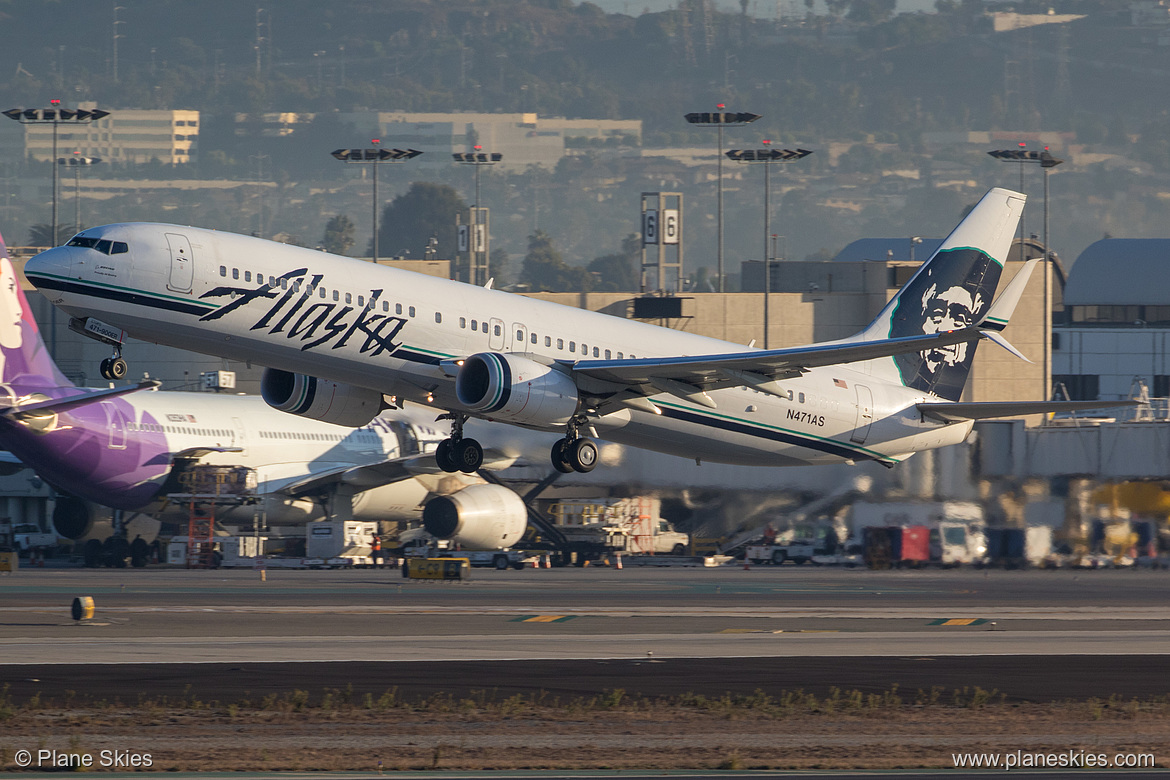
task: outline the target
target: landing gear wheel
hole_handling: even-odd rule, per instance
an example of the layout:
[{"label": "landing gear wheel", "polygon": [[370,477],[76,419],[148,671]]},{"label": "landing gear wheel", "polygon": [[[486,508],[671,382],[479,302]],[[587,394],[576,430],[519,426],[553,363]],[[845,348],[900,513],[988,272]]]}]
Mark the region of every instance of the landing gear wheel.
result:
[{"label": "landing gear wheel", "polygon": [[551,451],[551,456],[552,464],[556,470],[562,473],[571,473],[574,469],[567,459],[565,452],[567,446],[572,443],[566,439],[559,439],[554,444]]},{"label": "landing gear wheel", "polygon": [[128,373],[128,364],[123,358],[118,357],[111,360],[109,367],[109,379],[124,379]]},{"label": "landing gear wheel", "polygon": [[588,438],[579,438],[567,445],[564,449],[566,458],[573,470],[582,473],[591,472],[596,466],[598,459],[598,450],[596,444]]},{"label": "landing gear wheel", "polygon": [[460,470],[459,465],[454,459],[452,450],[455,443],[450,439],[444,439],[439,444],[434,453],[437,465],[445,472],[452,473],[456,472]]},{"label": "landing gear wheel", "polygon": [[110,373],[110,365],[112,361],[112,358],[105,358],[100,363],[100,373],[103,378],[107,379],[111,379],[113,378]]},{"label": "landing gear wheel", "polygon": [[459,469],[465,473],[475,473],[483,464],[483,451],[481,446],[475,439],[465,438],[453,443],[452,452],[454,456],[453,460],[458,464]]}]

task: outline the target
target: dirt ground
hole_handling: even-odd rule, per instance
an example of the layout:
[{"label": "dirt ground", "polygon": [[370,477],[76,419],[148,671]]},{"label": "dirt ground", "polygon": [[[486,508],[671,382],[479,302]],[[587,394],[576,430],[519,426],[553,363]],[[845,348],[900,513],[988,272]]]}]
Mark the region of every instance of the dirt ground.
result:
[{"label": "dirt ground", "polygon": [[442,769],[457,770],[526,769],[769,769],[954,767],[953,753],[1034,753],[1154,754],[1159,767],[1170,763],[1170,701],[1095,700],[1048,704],[1009,704],[987,691],[936,691],[904,696],[893,690],[881,695],[842,691],[821,699],[799,693],[718,699],[690,696],[666,700],[631,700],[618,690],[587,700],[545,702],[525,696],[493,701],[488,695],[459,700],[439,696],[427,701],[401,702],[392,692],[359,700],[335,690],[313,695],[303,691],[227,704],[199,701],[195,693],[180,701],[47,703],[0,700],[0,765],[12,770],[28,767],[26,750],[34,768],[56,768],[89,756],[89,769],[178,771]]}]

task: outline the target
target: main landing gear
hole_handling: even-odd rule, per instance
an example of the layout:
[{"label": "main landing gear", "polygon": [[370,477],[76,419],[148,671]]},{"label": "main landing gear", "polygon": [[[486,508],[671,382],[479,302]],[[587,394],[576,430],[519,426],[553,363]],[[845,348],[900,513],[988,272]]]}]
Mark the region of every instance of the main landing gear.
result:
[{"label": "main landing gear", "polygon": [[578,429],[583,420],[575,418],[569,424],[566,437],[557,441],[552,447],[551,456],[553,467],[561,473],[569,473],[575,471],[581,473],[591,472],[598,463],[598,449],[596,445],[591,439],[579,436]]},{"label": "main landing gear", "polygon": [[103,378],[113,380],[119,380],[125,378],[128,372],[128,365],[121,355],[120,348],[114,355],[109,358],[103,359],[100,364],[100,373]]},{"label": "main landing gear", "polygon": [[439,420],[448,419],[452,421],[452,431],[450,437],[440,442],[435,452],[436,463],[444,471],[450,473],[461,472],[474,474],[483,464],[483,449],[476,440],[463,437],[463,426],[467,419],[466,415],[455,413],[441,416]]}]

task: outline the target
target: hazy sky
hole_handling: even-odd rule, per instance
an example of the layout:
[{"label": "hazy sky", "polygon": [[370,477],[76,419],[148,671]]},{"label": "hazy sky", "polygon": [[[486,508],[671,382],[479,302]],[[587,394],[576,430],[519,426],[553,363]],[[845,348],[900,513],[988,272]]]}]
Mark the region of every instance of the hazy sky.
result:
[{"label": "hazy sky", "polygon": [[[678,5],[678,0],[590,0],[596,5],[607,11],[638,15],[646,11],[658,12],[671,9]],[[804,0],[750,0],[749,13],[757,17],[776,18],[777,13],[788,16],[802,16],[806,10]],[[898,0],[897,7],[898,12],[934,11],[935,0]],[[739,0],[715,0],[716,5],[722,10],[736,12],[740,10]],[[816,0],[816,6],[814,10],[821,13],[825,12],[823,0]]]}]

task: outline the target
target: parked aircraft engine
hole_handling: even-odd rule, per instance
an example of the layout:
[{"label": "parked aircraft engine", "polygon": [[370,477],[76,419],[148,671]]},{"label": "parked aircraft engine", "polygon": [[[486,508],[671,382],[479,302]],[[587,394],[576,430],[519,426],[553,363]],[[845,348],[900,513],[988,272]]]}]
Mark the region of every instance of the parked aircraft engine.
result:
[{"label": "parked aircraft engine", "polygon": [[261,382],[261,394],[266,403],[278,410],[309,418],[354,428],[366,425],[383,409],[383,398],[381,392],[270,368],[264,371]]},{"label": "parked aircraft engine", "polygon": [[59,536],[72,540],[84,539],[94,529],[95,519],[91,504],[78,497],[62,495],[56,498],[52,515],[52,522],[54,530]]},{"label": "parked aircraft engine", "polygon": [[519,356],[489,352],[475,354],[465,360],[456,377],[456,392],[460,403],[472,410],[494,419],[546,427],[565,425],[575,413],[578,405],[578,389],[570,377],[553,367]]},{"label": "parked aircraft engine", "polygon": [[469,549],[496,549],[509,547],[519,542],[527,527],[527,511],[520,497],[509,489],[496,485],[473,485],[451,495],[434,497],[423,509],[423,526],[429,534],[439,539],[449,539]]}]

